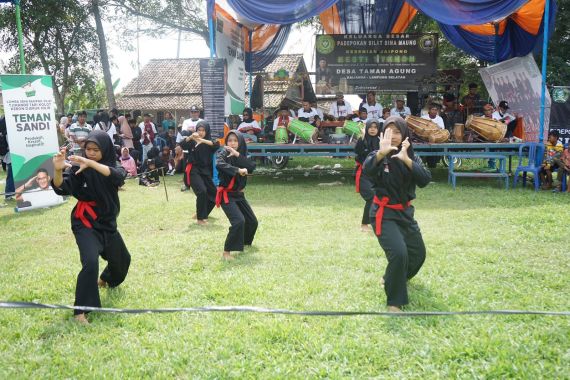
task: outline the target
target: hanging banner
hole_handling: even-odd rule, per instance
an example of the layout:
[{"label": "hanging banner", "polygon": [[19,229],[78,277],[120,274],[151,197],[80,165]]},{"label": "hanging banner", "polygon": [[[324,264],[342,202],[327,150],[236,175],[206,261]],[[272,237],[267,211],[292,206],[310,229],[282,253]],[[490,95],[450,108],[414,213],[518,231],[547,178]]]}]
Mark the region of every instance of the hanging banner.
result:
[{"label": "hanging banner", "polygon": [[63,202],[63,198],[55,194],[50,185],[53,169],[52,157],[58,151],[57,124],[55,117],[55,105],[53,94],[51,76],[29,75],[0,75],[0,85],[2,89],[3,102],[7,127],[7,134],[13,173],[16,189],[17,211],[21,211],[52,206]]},{"label": "hanging banner", "polygon": [[218,59],[200,59],[200,77],[202,92],[202,101],[204,112],[204,118],[209,122],[211,130],[212,138],[219,139],[224,137],[224,129],[225,115],[224,104],[218,100],[223,98],[226,91],[225,68],[226,63],[225,59],[216,58]]},{"label": "hanging banner", "polygon": [[[538,142],[540,130],[540,115],[542,79],[541,74],[532,55],[515,58],[478,70],[495,105],[504,100],[508,102],[509,106],[508,112],[518,117],[523,117],[524,123],[525,141]],[[545,108],[545,125],[543,138],[546,142],[550,115],[551,99],[548,91],[546,91]]]},{"label": "hanging banner", "polygon": [[552,90],[552,101],[549,130],[558,130],[560,137],[560,141],[564,144],[570,144],[570,86],[554,86]]},{"label": "hanging banner", "polygon": [[236,114],[242,114],[244,108],[245,90],[245,50],[244,46],[245,38],[245,29],[241,26],[232,18],[216,6],[216,37],[215,41],[216,51],[216,57],[225,59],[226,64],[224,74],[227,83],[225,97],[225,115]]},{"label": "hanging banner", "polygon": [[418,90],[418,82],[427,76],[433,76],[436,72],[436,65],[438,41],[438,34],[345,34],[343,35],[316,35],[316,84],[317,94],[333,94],[338,91],[350,94],[365,94],[370,90],[378,92],[405,92]]}]

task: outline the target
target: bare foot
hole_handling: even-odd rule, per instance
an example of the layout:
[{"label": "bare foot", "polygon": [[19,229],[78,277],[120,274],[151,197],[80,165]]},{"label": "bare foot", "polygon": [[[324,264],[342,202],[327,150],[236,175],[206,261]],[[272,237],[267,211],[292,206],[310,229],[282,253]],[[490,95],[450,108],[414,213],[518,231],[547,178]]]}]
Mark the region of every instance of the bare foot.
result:
[{"label": "bare foot", "polygon": [[192,219],[197,219],[197,214],[196,213],[192,215]]},{"label": "bare foot", "polygon": [[197,224],[202,225],[206,225],[208,224],[207,220],[197,220]]},{"label": "bare foot", "polygon": [[393,313],[401,313],[402,311],[403,310],[396,306],[388,306],[387,309],[388,312]]},{"label": "bare foot", "polygon": [[99,278],[97,283],[100,288],[106,288],[108,287],[108,283],[100,278]]},{"label": "bare foot", "polygon": [[74,316],[75,321],[80,324],[85,325],[89,325],[89,321],[87,319],[85,314],[83,312],[82,314],[78,314]]},{"label": "bare foot", "polygon": [[380,282],[380,286],[383,288],[385,284],[385,282],[384,277],[381,277]]},{"label": "bare foot", "polygon": [[371,227],[370,226],[366,224],[362,224],[361,227],[361,232],[368,232],[372,231]]},{"label": "bare foot", "polygon": [[225,251],[224,250],[222,259],[226,261],[230,261],[236,259],[232,256],[231,256],[229,251]]}]

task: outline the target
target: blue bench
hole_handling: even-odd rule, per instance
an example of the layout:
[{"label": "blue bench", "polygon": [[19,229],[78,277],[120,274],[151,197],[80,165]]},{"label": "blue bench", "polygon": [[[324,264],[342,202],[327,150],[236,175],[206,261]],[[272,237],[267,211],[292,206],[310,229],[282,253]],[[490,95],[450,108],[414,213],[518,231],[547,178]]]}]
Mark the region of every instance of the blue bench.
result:
[{"label": "blue bench", "polygon": [[[506,155],[500,154],[496,154],[485,152],[472,152],[470,153],[451,153],[448,155],[449,159],[449,167],[448,182],[452,184],[454,190],[455,190],[457,177],[487,178],[497,178],[504,179],[507,191],[509,187],[509,176],[506,170]],[[463,172],[465,171],[458,172],[454,170],[454,159],[495,159],[499,161],[499,166],[496,172]]]}]

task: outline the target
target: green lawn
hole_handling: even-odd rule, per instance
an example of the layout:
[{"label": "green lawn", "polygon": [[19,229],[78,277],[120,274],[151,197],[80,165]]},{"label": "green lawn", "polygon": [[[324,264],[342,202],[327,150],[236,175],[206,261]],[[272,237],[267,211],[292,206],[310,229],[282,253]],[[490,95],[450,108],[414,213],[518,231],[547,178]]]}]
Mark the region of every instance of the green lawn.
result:
[{"label": "green lawn", "polygon": [[[312,317],[235,313],[189,313],[144,315],[92,314],[90,327],[74,324],[69,310],[0,310],[0,378],[268,378],[570,378],[570,317],[474,316],[402,318],[376,317]],[[378,283],[387,262],[374,236],[359,231],[363,202],[354,190],[350,175],[296,177],[282,170],[282,174],[252,177],[246,193],[260,222],[254,246],[229,264],[219,260],[229,223],[220,209],[213,210],[209,226],[199,228],[190,218],[194,211],[194,194],[179,191],[181,176],[167,177],[170,202],[166,202],[163,187],[143,188],[131,180],[120,194],[122,203],[119,227],[133,258],[126,282],[116,290],[102,290],[102,302],[105,307],[132,308],[193,307],[211,305],[247,305],[300,310],[385,310],[385,296]],[[570,272],[569,195],[518,189],[505,191],[499,181],[459,179],[456,192],[446,184],[446,170],[435,169],[435,183],[417,192],[416,213],[429,252],[424,268],[410,284],[411,303],[407,310],[422,311],[488,310],[493,309],[570,310]],[[80,268],[78,251],[70,228],[69,213],[76,201],[53,209],[16,214],[8,207],[0,208],[0,300],[17,300],[59,304],[73,304],[76,275]],[[350,160],[295,160],[290,163],[290,168],[340,163],[351,168]],[[336,187],[318,185],[338,181]]]}]

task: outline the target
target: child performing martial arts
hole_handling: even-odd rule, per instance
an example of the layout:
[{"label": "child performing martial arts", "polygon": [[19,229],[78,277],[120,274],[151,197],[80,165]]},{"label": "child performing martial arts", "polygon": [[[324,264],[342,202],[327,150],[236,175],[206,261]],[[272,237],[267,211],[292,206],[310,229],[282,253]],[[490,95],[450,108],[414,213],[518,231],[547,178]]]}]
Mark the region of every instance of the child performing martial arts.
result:
[{"label": "child performing martial arts", "polygon": [[381,125],[380,121],[377,119],[371,119],[366,122],[364,134],[357,142],[355,148],[356,158],[355,156],[356,166],[356,192],[360,194],[365,201],[365,205],[362,218],[361,229],[364,232],[370,231],[370,219],[369,215],[374,193],[370,179],[366,176],[362,174],[362,166],[368,154],[379,149],[379,133]]},{"label": "child performing martial arts", "polygon": [[220,185],[217,190],[216,205],[222,207],[231,224],[224,246],[223,259],[232,260],[231,251],[243,251],[244,245],[251,245],[255,235],[258,224],[256,217],[245,197],[244,190],[247,180],[247,175],[252,173],[256,167],[255,163],[247,158],[247,146],[243,135],[237,131],[230,131],[226,138],[226,146],[217,153],[216,166],[219,172]]},{"label": "child performing martial arts", "polygon": [[213,155],[219,147],[219,143],[211,141],[210,125],[204,121],[199,121],[196,126],[196,131],[189,136],[182,138],[181,147],[189,152],[185,171],[189,174],[190,185],[196,196],[196,213],[197,223],[203,225],[207,224],[207,219],[215,204],[216,192],[216,187],[212,179],[213,173]]},{"label": "child performing martial arts", "polygon": [[431,174],[423,165],[420,159],[414,156],[413,148],[409,138],[409,133],[405,120],[398,116],[391,116],[384,123],[383,132],[380,137],[380,148],[368,156],[363,165],[363,172],[372,180],[375,193],[370,213],[370,220],[380,244],[386,255],[388,263],[383,279],[387,300],[388,310],[394,312],[401,311],[401,307],[408,303],[407,281],[416,275],[423,264],[426,254],[426,250],[419,227],[414,218],[414,208],[410,203],[415,197],[415,186],[424,187],[431,181]]},{"label": "child performing martial arts", "polygon": [[[73,166],[65,161],[65,148],[54,156],[54,177],[51,185],[58,195],[73,195],[78,201],[71,214],[71,227],[79,249],[82,268],[77,278],[75,301],[74,305],[78,306],[101,307],[98,287],[116,287],[124,281],[129,268],[131,257],[117,228],[116,219],[120,210],[118,188],[124,184],[125,170],[117,164],[113,143],[104,131],[91,131],[87,137],[84,148],[85,156],[71,155],[69,159]],[[75,317],[79,322],[87,324],[86,311],[74,310]],[[99,255],[108,262],[98,279]]]}]

